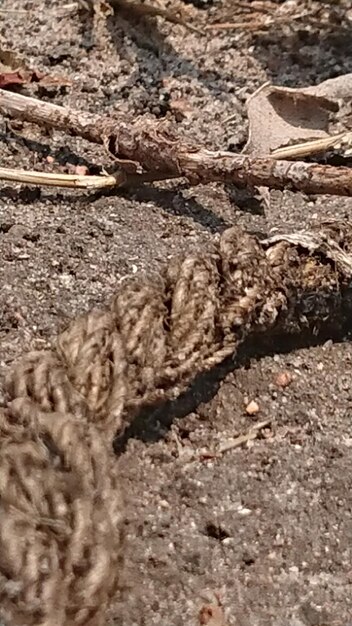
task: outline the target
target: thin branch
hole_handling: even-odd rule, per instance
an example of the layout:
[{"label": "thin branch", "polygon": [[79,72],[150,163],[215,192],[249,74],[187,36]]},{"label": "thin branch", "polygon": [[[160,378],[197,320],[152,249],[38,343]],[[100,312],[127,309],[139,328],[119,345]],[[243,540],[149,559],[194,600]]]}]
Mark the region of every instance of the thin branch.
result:
[{"label": "thin branch", "polygon": [[180,25],[197,34],[204,35],[204,31],[190,23],[184,18],[177,16],[173,11],[153,6],[149,4],[137,2],[132,2],[129,0],[108,0],[113,9],[121,9],[130,11],[137,15],[149,17],[160,17],[174,24]]},{"label": "thin branch", "polygon": [[282,161],[270,157],[258,158],[221,151],[211,151],[179,138],[170,124],[160,123],[140,117],[133,119],[122,115],[114,119],[73,110],[0,89],[0,112],[16,119],[20,119],[64,131],[69,134],[82,137],[94,143],[106,145],[121,169],[130,176],[148,172],[151,179],[186,177],[192,184],[206,183],[214,181],[232,183],[239,187],[261,186],[279,189],[287,188],[311,194],[327,194],[345,196],[352,196],[352,171],[347,167],[335,167],[313,163]]},{"label": "thin branch", "polygon": [[[106,0],[114,12],[120,9],[124,11],[128,11],[136,16],[149,17],[160,17],[171,23],[183,26],[189,30],[200,35],[205,35],[204,31],[188,22],[185,18],[179,17],[174,11],[153,6],[149,4],[128,0]],[[82,7],[87,10],[94,10],[95,0],[79,0]]]}]

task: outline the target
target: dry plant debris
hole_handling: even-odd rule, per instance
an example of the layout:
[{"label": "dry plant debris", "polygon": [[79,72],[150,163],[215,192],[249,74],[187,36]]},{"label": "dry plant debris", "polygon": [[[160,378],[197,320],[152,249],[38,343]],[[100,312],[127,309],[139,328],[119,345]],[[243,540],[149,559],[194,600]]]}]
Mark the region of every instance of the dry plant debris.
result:
[{"label": "dry plant debris", "polygon": [[239,2],[233,3],[233,9],[224,13],[222,21],[206,25],[206,30],[241,30],[255,33],[282,27],[293,29],[304,22],[305,28],[309,28],[318,26],[327,30],[349,28],[352,18],[351,5],[346,1],[334,2],[313,0],[303,3],[298,0],[294,1],[287,1],[279,4],[270,0],[255,0],[251,2]]},{"label": "dry plant debris", "polygon": [[27,85],[31,83],[38,83],[42,86],[51,87],[56,86],[58,87],[71,85],[71,81],[61,76],[53,76],[42,73],[35,69],[30,69],[24,59],[22,59],[10,49],[9,50],[1,49],[0,52],[0,88],[4,89],[17,86]]},{"label": "dry plant debris", "polygon": [[80,0],[83,8],[105,17],[119,11],[128,12],[129,16],[140,17],[160,17],[173,24],[180,25],[201,36],[204,32],[199,28],[191,23],[188,18],[184,17],[174,10],[166,9],[147,3],[134,0]]},{"label": "dry plant debris", "polygon": [[116,165],[119,169],[117,184],[121,185],[121,176],[125,176],[125,183],[136,184],[137,179],[150,181],[184,177],[194,184],[205,183],[213,181],[232,183],[240,187],[266,187],[280,189],[289,188],[313,194],[321,193],[352,196],[352,171],[347,167],[335,167],[313,163],[283,161],[275,160],[271,156],[258,158],[243,154],[239,155],[223,151],[210,151],[180,138],[171,125],[141,118],[133,119],[123,115],[116,119],[106,118],[65,108],[38,100],[0,90],[0,111],[11,118],[23,120],[55,128],[105,146],[114,157]]},{"label": "dry plant debris", "polygon": [[245,433],[227,441],[220,445],[217,454],[220,455],[231,450],[235,449],[247,444],[255,439],[259,436],[261,431],[270,425],[273,419],[268,419],[262,421],[255,424]]},{"label": "dry plant debris", "polygon": [[352,133],[347,130],[339,131],[343,124],[348,128],[351,123],[352,87],[352,74],[347,74],[307,88],[289,88],[279,87],[267,84],[257,90],[249,99],[247,103],[247,111],[249,123],[249,136],[243,153],[259,156],[271,155],[277,158],[300,158],[325,152],[334,148],[342,146],[350,147],[352,143]]},{"label": "dry plant debris", "polygon": [[0,179],[12,182],[21,182],[26,184],[52,187],[73,188],[91,190],[116,188],[124,183],[125,179],[123,175],[119,177],[118,172],[116,175],[96,176],[92,176],[84,174],[64,174],[40,172],[28,171],[24,171],[0,167]]}]

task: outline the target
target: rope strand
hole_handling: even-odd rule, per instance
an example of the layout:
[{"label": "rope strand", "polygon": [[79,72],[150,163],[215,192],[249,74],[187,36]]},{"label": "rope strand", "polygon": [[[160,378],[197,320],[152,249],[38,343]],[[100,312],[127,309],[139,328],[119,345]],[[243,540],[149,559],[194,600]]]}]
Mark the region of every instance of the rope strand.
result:
[{"label": "rope strand", "polygon": [[234,352],[248,335],[277,329],[292,332],[318,328],[328,317],[339,326],[351,312],[352,228],[329,225],[321,233],[282,236],[262,243],[235,228],[227,230],[210,251],[170,262],[158,280],[146,282],[125,281],[107,309],[92,311],[77,319],[58,337],[51,350],[31,353],[23,357],[9,373],[7,381],[7,407],[0,412],[0,614],[5,624],[23,626],[99,626],[105,624],[111,599],[119,588],[122,553],[123,503],[112,450],[112,440],[143,407],[175,397],[186,388],[197,373],[210,369]]}]

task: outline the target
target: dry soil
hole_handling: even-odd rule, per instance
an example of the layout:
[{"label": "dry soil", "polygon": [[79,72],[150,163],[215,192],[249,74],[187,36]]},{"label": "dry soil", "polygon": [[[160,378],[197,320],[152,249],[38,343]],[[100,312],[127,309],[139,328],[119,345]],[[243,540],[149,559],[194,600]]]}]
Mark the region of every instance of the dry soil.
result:
[{"label": "dry soil", "polygon": [[[345,337],[317,337],[309,343],[282,341],[243,352],[238,359],[199,381],[180,402],[151,413],[136,428],[117,460],[127,498],[126,522],[127,542],[126,587],[113,612],[119,626],[197,626],[199,610],[216,591],[220,593],[229,626],[348,626],[352,621],[352,516],[351,347],[348,329]],[[1,5],[1,50],[12,48],[34,68],[71,79],[68,87],[27,86],[23,92],[54,102],[112,116],[125,112],[171,119],[184,134],[210,147],[239,150],[246,138],[245,98],[268,79],[282,85],[305,86],[352,70],[352,35],[347,29],[328,33],[316,25],[291,29],[279,25],[262,34],[242,34],[238,31],[213,32],[204,37],[160,20],[135,20],[132,15],[118,13],[94,30],[88,17],[75,11],[74,4],[57,0],[4,0]],[[132,273],[152,273],[173,254],[203,247],[228,226],[237,224],[260,234],[318,224],[326,218],[351,220],[352,200],[332,197],[309,197],[287,191],[271,193],[270,203],[264,205],[220,184],[194,188],[182,183],[163,184],[106,195],[30,188],[2,183],[0,189],[0,375],[27,348],[42,346],[75,315],[109,299],[120,281]],[[0,150],[2,166],[64,172],[85,163],[92,174],[111,163],[102,148],[33,126],[0,120]],[[216,459],[205,453],[265,418],[273,421],[251,445],[230,451]],[[184,5],[194,19],[203,21],[228,18],[237,3],[218,0],[203,11]],[[249,416],[244,408],[252,400],[258,404],[259,413]],[[287,387],[280,386],[283,371],[291,381]]]}]

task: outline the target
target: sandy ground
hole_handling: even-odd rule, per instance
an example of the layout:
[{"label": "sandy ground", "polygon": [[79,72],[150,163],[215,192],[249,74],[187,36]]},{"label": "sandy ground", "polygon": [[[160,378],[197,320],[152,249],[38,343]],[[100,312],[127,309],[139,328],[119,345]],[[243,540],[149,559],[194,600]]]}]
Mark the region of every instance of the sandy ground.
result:
[{"label": "sandy ground", "polygon": [[[229,626],[348,626],[352,619],[352,511],[351,354],[348,328],[345,337],[316,338],[309,344],[282,341],[243,352],[233,365],[228,364],[199,381],[181,401],[144,417],[117,458],[127,498],[126,520],[127,544],[126,588],[114,609],[117,626],[197,626],[199,611],[209,594],[220,592]],[[0,374],[28,347],[41,347],[76,314],[107,301],[122,278],[131,273],[151,273],[176,252],[198,249],[229,226],[239,224],[259,234],[317,224],[327,218],[351,220],[352,200],[272,191],[270,207],[244,199],[233,189],[215,185],[193,188],[177,182],[107,195],[27,188],[2,184],[0,190]],[[50,101],[112,116],[121,111],[172,119],[181,132],[210,147],[239,150],[246,138],[245,98],[268,79],[282,85],[303,86],[352,70],[352,33],[319,34],[317,29],[275,27],[265,34],[240,36],[238,32],[213,33],[203,37],[162,21],[136,21],[124,14],[109,18],[98,33],[92,32],[89,21],[55,1],[3,0],[1,7],[1,49],[12,47],[39,70],[68,77],[73,83],[67,88],[28,87],[24,92]],[[9,124],[1,120],[1,165],[63,172],[78,164],[86,164],[92,174],[110,162],[102,149],[28,124]],[[251,446],[230,451],[218,459],[204,459],[201,454],[266,418],[273,422]],[[200,14],[200,20],[228,17],[235,3],[218,1]],[[250,416],[244,408],[252,399],[258,403],[260,413]],[[288,371],[292,384],[281,388],[277,376]],[[187,110],[184,117],[173,103],[178,100]],[[187,4],[191,16],[197,11]]]}]

